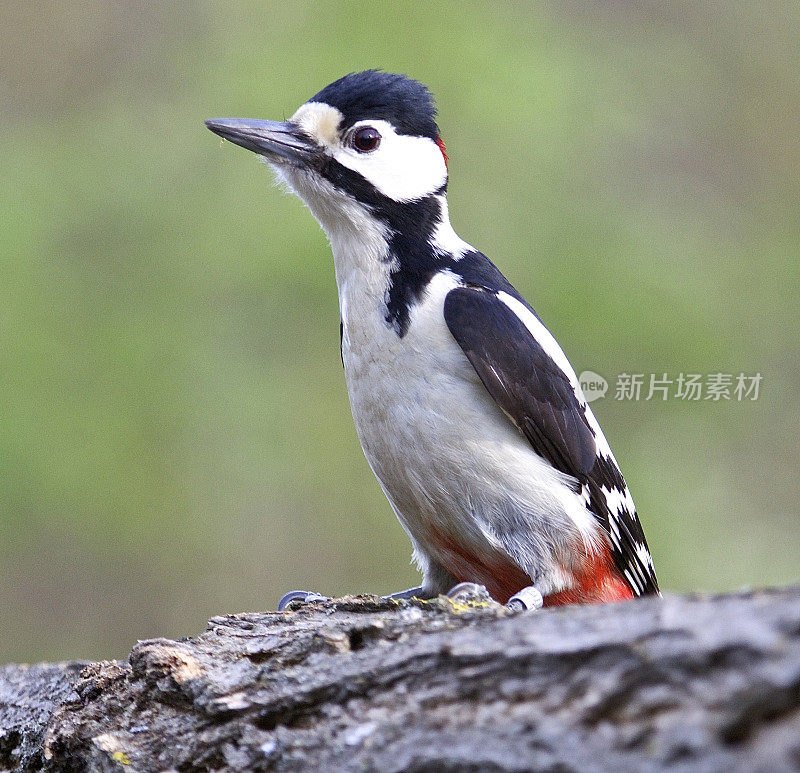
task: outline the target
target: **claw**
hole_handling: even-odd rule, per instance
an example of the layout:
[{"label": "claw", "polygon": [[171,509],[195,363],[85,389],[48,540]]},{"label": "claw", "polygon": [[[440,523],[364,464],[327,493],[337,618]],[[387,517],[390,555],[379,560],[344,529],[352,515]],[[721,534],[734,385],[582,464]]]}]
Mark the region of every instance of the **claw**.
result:
[{"label": "claw", "polygon": [[301,591],[297,590],[286,593],[280,600],[278,604],[278,611],[284,611],[291,603],[296,601],[302,604],[321,601],[328,601],[329,597],[313,592]]},{"label": "claw", "polygon": [[465,603],[478,601],[483,602],[491,598],[485,586],[470,582],[462,582],[451,588],[446,595],[448,598],[459,603]]},{"label": "claw", "polygon": [[380,597],[384,600],[399,600],[415,598],[429,598],[430,594],[424,591],[423,587],[415,587]]},{"label": "claw", "polygon": [[522,610],[535,610],[543,607],[543,597],[539,590],[533,586],[529,586],[524,588],[510,598],[506,605],[509,609],[517,611]]}]

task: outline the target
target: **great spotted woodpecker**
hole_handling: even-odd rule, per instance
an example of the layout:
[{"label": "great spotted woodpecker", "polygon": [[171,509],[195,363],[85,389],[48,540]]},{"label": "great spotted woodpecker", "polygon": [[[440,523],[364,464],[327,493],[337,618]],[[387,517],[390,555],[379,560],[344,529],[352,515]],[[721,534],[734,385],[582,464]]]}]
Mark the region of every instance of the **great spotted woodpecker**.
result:
[{"label": "great spotted woodpecker", "polygon": [[[404,76],[372,70],[347,75],[321,90],[283,123],[260,120],[224,119],[206,121],[209,130],[264,157],[283,181],[306,203],[331,242],[341,313],[341,352],[355,427],[368,461],[413,545],[414,558],[424,577],[422,586],[395,595],[430,597],[465,582],[483,585],[496,600],[526,607],[616,601],[659,592],[652,559],[626,483],[564,352],[531,307],[488,258],[457,236],[450,223],[447,204],[448,160],[435,120],[435,105],[427,87]],[[296,591],[287,598],[319,596]]]}]

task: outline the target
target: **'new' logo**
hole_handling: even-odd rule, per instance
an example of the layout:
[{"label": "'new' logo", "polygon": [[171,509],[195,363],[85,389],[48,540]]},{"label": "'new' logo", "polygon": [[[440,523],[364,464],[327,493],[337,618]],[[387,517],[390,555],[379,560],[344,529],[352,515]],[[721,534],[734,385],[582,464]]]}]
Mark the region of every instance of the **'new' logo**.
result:
[{"label": "'new' logo", "polygon": [[608,388],[608,382],[601,376],[591,371],[583,371],[579,377],[579,382],[587,402],[591,402],[597,399],[605,396]]}]

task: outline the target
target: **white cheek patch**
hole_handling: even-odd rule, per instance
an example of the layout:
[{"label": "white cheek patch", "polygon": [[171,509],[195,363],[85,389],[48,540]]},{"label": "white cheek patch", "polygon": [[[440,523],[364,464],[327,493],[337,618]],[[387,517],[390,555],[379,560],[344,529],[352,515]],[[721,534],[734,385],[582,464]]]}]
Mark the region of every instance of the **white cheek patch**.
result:
[{"label": "white cheek patch", "polygon": [[304,132],[315,140],[319,145],[333,150],[339,142],[338,128],[343,118],[342,113],[336,108],[325,103],[309,102],[302,105],[289,120],[302,128]]},{"label": "white cheek patch", "polygon": [[369,120],[357,123],[354,128],[365,126],[375,127],[382,136],[378,149],[367,153],[360,153],[352,148],[340,145],[333,151],[333,156],[339,163],[360,174],[382,193],[395,201],[402,202],[423,198],[440,189],[447,179],[447,169],[439,146],[431,138],[397,134],[388,122],[381,120]]}]

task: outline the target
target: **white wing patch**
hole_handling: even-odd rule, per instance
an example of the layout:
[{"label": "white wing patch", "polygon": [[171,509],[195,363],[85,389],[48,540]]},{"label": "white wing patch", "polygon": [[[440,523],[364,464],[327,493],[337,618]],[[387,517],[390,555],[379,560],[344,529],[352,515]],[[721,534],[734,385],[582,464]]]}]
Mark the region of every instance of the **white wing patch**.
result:
[{"label": "white wing patch", "polygon": [[579,402],[585,405],[585,400],[576,375],[565,354],[553,336],[535,315],[521,302],[507,293],[501,291],[497,293],[497,298],[513,311],[546,353],[567,376]]}]

